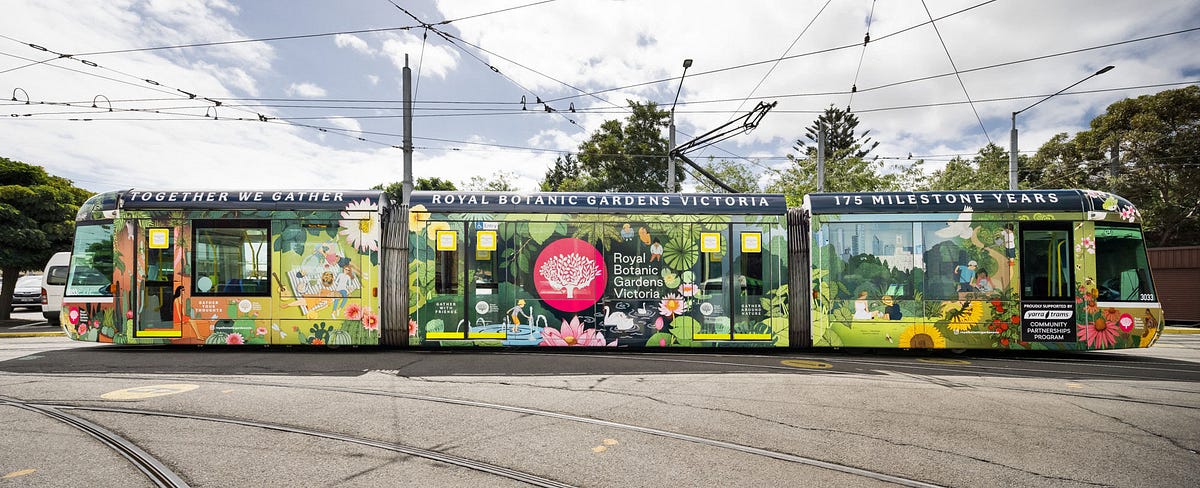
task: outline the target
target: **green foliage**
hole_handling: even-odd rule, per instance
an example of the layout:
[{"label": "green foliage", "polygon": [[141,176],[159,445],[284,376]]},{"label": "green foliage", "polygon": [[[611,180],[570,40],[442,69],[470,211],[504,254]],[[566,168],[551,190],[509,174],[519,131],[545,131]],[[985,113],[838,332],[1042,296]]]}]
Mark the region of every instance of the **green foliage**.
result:
[{"label": "green foliage", "polygon": [[859,121],[856,115],[831,105],[804,131],[808,141],[797,139],[794,149],[812,159],[816,158],[818,135],[822,125],[827,128],[826,134],[825,155],[827,161],[851,158],[863,159],[878,145],[878,141],[872,142],[869,136],[870,130],[866,130],[856,137],[855,131],[858,127]]},{"label": "green foliage", "polygon": [[699,248],[696,242],[693,240],[669,239],[663,248],[663,260],[670,268],[681,271],[691,269],[698,259],[699,255]]},{"label": "green foliage", "polygon": [[[555,164],[546,174],[540,185],[543,191],[596,191],[661,192],[665,190],[668,144],[664,131],[668,126],[669,112],[658,108],[652,101],[645,104],[628,100],[632,112],[623,124],[620,120],[608,120],[587,140],[580,144],[577,157],[567,156],[558,158]],[[676,169],[676,180],[681,182],[685,174],[680,164]]]},{"label": "green foliage", "polygon": [[[453,182],[436,177],[430,178],[417,178],[414,186],[414,190],[423,191],[453,191],[457,189]],[[402,182],[393,182],[394,183],[376,185],[370,189],[384,191],[389,199],[394,202],[402,202],[403,188]]]},{"label": "green foliage", "polygon": [[985,148],[980,149],[977,155],[969,161],[956,156],[943,169],[934,171],[924,183],[917,187],[923,190],[969,190],[988,189],[999,190],[1008,188],[1009,152],[990,142]]},{"label": "green foliage", "polygon": [[[1062,133],[1044,144],[1033,158],[1021,165],[1020,179],[1024,188],[1085,188],[1112,192],[1127,198],[1139,207],[1151,246],[1169,246],[1192,245],[1200,241],[1200,171],[1196,167],[1200,146],[1200,85],[1186,87],[1119,101],[1109,106],[1105,112],[1091,121],[1090,128],[1069,139]],[[1113,158],[1114,147],[1119,157]]]},{"label": "green foliage", "polygon": [[795,206],[800,205],[805,194],[817,192],[817,136],[821,123],[828,127],[828,135],[825,151],[825,192],[891,191],[912,188],[914,183],[921,179],[921,161],[896,165],[886,169],[882,161],[865,159],[867,155],[879,144],[868,137],[869,129],[856,136],[854,132],[860,122],[855,115],[832,106],[805,130],[809,141],[798,140],[794,148],[799,154],[786,156],[793,164],[778,174],[767,187],[767,191],[786,194],[789,205]]},{"label": "green foliage", "polygon": [[[710,160],[702,165],[706,170],[737,191],[743,193],[752,193],[762,191],[756,173],[747,164],[726,160]],[[724,189],[700,175],[696,182],[697,190],[703,192],[723,192]]]},{"label": "green foliage", "polygon": [[519,189],[515,186],[516,175],[513,171],[501,170],[496,172],[490,180],[484,176],[478,175],[473,176],[467,181],[463,183],[464,190],[475,191],[515,191]]},{"label": "green foliage", "polygon": [[41,270],[54,252],[71,250],[75,218],[81,204],[91,196],[90,192],[76,187],[67,179],[50,175],[41,167],[0,157],[0,268],[3,278],[3,288],[0,292],[0,319],[9,319],[12,294],[20,271]]}]

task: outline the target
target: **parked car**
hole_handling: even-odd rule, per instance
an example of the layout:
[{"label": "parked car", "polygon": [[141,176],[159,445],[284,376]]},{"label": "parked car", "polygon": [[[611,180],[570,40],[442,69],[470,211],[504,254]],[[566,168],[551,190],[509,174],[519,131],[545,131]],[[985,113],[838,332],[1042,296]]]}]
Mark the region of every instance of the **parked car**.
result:
[{"label": "parked car", "polygon": [[41,297],[42,275],[27,275],[19,278],[15,286],[12,301],[12,309],[22,308],[33,309],[40,309],[41,305]]},{"label": "parked car", "polygon": [[41,289],[42,314],[50,324],[57,326],[60,322],[60,312],[68,276],[69,263],[71,254],[67,252],[57,252],[48,262],[43,272],[44,280]]}]

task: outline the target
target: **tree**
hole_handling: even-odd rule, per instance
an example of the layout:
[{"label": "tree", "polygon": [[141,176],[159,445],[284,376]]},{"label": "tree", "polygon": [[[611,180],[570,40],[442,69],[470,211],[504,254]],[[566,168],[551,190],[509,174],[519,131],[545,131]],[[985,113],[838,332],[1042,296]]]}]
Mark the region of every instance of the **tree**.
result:
[{"label": "tree", "polygon": [[877,146],[879,142],[871,142],[867,130],[857,137],[853,134],[859,123],[855,115],[831,106],[807,128],[806,133],[813,144],[809,145],[799,139],[794,147],[801,155],[788,154],[787,158],[793,164],[783,170],[768,186],[766,190],[785,194],[789,205],[801,205],[804,194],[817,192],[817,149],[815,144],[820,125],[824,124],[828,129],[825,166],[825,192],[853,192],[898,190],[904,188],[913,188],[912,184],[920,179],[922,162],[902,163],[886,169],[883,161],[866,159],[867,154]]},{"label": "tree", "polygon": [[[453,191],[457,189],[451,181],[442,179],[438,177],[426,178],[418,177],[413,190],[420,191]],[[402,202],[403,198],[403,189],[402,182],[394,182],[386,185],[382,184],[376,185],[371,189],[378,190],[383,190],[392,202]]]},{"label": "tree", "polygon": [[861,135],[856,136],[855,131],[858,127],[859,121],[856,115],[835,107],[831,104],[822,115],[818,116],[817,120],[807,128],[805,134],[809,141],[807,143],[802,139],[797,140],[794,149],[810,158],[816,159],[818,136],[822,124],[827,128],[826,133],[825,155],[826,161],[837,160],[847,158],[856,158],[863,159],[879,145],[878,141],[872,142],[869,136],[870,130],[863,131]]},{"label": "tree", "polygon": [[[737,191],[744,193],[749,193],[761,191],[757,176],[747,165],[733,161],[725,160],[715,161],[711,159],[703,165],[706,170]],[[699,176],[696,182],[697,190],[707,192],[723,192],[723,189],[703,176]]]},{"label": "tree", "polygon": [[0,320],[10,319],[12,294],[21,271],[41,270],[54,252],[70,250],[73,238],[75,217],[79,207],[92,193],[76,187],[68,179],[50,175],[41,167],[0,157],[0,275],[3,279],[3,286],[0,290]]},{"label": "tree", "polygon": [[[1200,241],[1200,107],[1200,85],[1186,87],[1119,101],[1110,105],[1105,112],[1091,121],[1089,130],[1078,133],[1074,138],[1056,137],[1043,146],[1022,172],[1023,180],[1029,188],[1071,187],[1104,190],[1126,197],[1140,209],[1150,246],[1194,245]],[[1118,157],[1113,159],[1114,148]]]},{"label": "tree", "polygon": [[[645,104],[627,100],[632,111],[624,124],[618,120],[608,120],[587,140],[580,144],[576,157],[560,157],[547,173],[540,186],[546,191],[605,191],[662,192],[666,187],[668,140],[662,135],[669,122],[669,112],[658,108],[652,101]],[[682,181],[684,174],[682,166],[677,164],[676,179]]]},{"label": "tree", "polygon": [[913,187],[913,183],[921,179],[921,161],[899,164],[889,170],[879,159],[869,160],[865,157],[880,143],[871,141],[866,130],[859,135],[854,135],[859,123],[856,116],[831,105],[805,131],[810,144],[799,138],[794,148],[799,154],[786,156],[793,164],[781,172],[767,187],[768,191],[785,193],[789,205],[800,205],[804,194],[817,192],[817,144],[818,134],[823,124],[827,129],[825,152],[825,192],[887,191]]},{"label": "tree", "polygon": [[546,173],[543,179],[539,184],[541,191],[554,192],[565,192],[586,191],[586,188],[600,185],[590,183],[590,176],[582,172],[579,161],[573,154],[566,154],[556,158],[555,164]]},{"label": "tree", "polygon": [[983,148],[979,150],[976,156],[969,161],[957,156],[947,163],[943,169],[934,171],[920,188],[930,190],[966,190],[989,189],[999,190],[1008,188],[1009,152],[994,143],[990,143]]},{"label": "tree", "polygon": [[472,176],[469,180],[463,183],[463,189],[473,191],[516,191],[517,189],[514,183],[516,176],[514,172],[505,170],[500,170],[493,175],[493,179],[489,180],[483,176],[479,175]]}]

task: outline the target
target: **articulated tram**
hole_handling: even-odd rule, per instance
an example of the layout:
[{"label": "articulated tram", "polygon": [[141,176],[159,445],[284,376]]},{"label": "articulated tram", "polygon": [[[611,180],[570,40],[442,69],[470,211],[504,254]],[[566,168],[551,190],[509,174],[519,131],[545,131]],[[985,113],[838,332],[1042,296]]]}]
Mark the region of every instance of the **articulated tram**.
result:
[{"label": "articulated tram", "polygon": [[788,208],[782,194],[726,194],[414,192],[408,205],[395,204],[379,191],[161,191],[136,189],[95,195],[80,208],[63,309],[63,326],[72,339],[126,344],[369,345],[426,347],[533,346],[641,348],[716,347],[1082,350],[1152,346],[1164,321],[1149,269],[1137,209],[1119,195],[1085,190],[976,191],[810,194],[799,208]]}]

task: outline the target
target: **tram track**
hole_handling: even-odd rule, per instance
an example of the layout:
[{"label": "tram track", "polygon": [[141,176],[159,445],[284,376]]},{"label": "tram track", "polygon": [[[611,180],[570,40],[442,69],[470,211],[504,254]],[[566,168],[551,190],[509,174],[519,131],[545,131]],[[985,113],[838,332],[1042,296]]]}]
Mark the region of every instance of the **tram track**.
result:
[{"label": "tram track", "polygon": [[186,488],[190,486],[184,479],[155,457],[127,439],[99,425],[80,417],[63,412],[58,406],[34,404],[0,397],[0,403],[44,415],[73,427],[89,435],[127,459],[155,485],[164,488]]},{"label": "tram track", "polygon": [[[802,464],[904,486],[937,486],[928,482],[793,454],[689,434],[544,410],[463,399],[400,392],[377,389],[314,385],[299,385],[281,382],[199,378],[194,376],[173,376],[184,381],[215,384],[312,390],[396,398],[510,412],[584,423],[667,438],[755,455],[792,463]],[[1110,395],[1083,392],[1006,386],[995,384],[973,384],[947,380],[935,383],[948,387],[967,386],[972,388],[1005,390],[1189,409],[1197,410],[1200,406],[1187,405],[1134,398],[1115,394]],[[968,367],[962,365],[914,364],[904,365],[932,374],[961,375],[981,375],[1028,377],[1028,374],[1014,374],[1012,364],[979,364]],[[156,375],[109,375],[70,373],[61,374],[39,373],[51,377],[65,377],[117,379],[139,379],[162,381],[168,376]],[[826,361],[837,363],[852,362],[861,365],[895,370],[896,361],[861,358],[837,358],[819,357]],[[1130,375],[1102,373],[1092,375],[1071,373],[1070,381],[1093,379],[1099,380],[1119,378],[1129,379]],[[740,366],[752,366],[771,371],[795,369],[777,364],[760,365],[736,363]],[[902,374],[911,382],[925,382],[929,376],[921,374]],[[668,358],[654,358],[654,360],[706,362],[699,358]],[[781,356],[769,355],[767,358],[815,360],[808,356]],[[180,416],[188,415],[165,412],[144,411],[143,415]],[[101,410],[109,407],[74,405],[69,407],[84,410]],[[398,375],[398,371],[376,371],[377,374]],[[872,376],[851,372],[840,372],[870,379]],[[1055,373],[1063,372],[1040,368],[1025,368]],[[732,364],[729,360],[719,359],[714,364]],[[1160,381],[1171,381],[1164,378],[1139,378]],[[206,417],[202,420],[220,419],[216,417]],[[124,408],[127,413],[139,413]],[[648,359],[642,355],[637,355],[642,360]],[[336,437],[340,434],[325,433]],[[612,394],[622,393],[605,391]]]},{"label": "tram track", "polygon": [[[53,412],[89,423],[88,421],[60,412],[64,410],[71,410],[147,416],[209,422],[255,428],[314,437],[385,450],[486,473],[535,486],[547,488],[570,488],[575,486],[530,473],[469,458],[428,449],[337,433],[304,428],[282,424],[212,416],[142,409],[97,406],[68,403],[20,403],[8,402],[23,408],[36,411]],[[189,486],[185,484],[158,485],[161,486]]]}]

